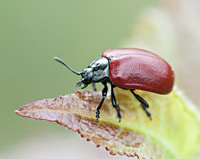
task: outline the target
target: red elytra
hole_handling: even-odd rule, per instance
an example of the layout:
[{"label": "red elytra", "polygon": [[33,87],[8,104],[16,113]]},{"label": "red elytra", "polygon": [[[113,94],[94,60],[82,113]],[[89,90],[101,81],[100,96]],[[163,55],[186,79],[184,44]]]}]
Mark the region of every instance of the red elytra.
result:
[{"label": "red elytra", "polygon": [[167,94],[172,91],[174,80],[174,74],[172,69],[170,65],[163,59],[159,56],[151,52],[145,50],[132,48],[130,49],[111,49],[107,50],[103,53],[102,57],[109,59],[109,78],[112,83],[117,86],[122,88],[129,89],[137,89],[156,93],[161,94]]}]

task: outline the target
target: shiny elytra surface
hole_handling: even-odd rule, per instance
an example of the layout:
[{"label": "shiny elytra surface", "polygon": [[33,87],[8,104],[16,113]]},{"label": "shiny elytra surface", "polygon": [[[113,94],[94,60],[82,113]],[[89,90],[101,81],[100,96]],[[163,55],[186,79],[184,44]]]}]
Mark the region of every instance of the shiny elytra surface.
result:
[{"label": "shiny elytra surface", "polygon": [[174,74],[172,69],[170,65],[163,59],[159,56],[146,50],[131,48],[129,49],[110,49],[105,51],[102,56],[108,59],[110,59],[109,66],[109,77],[111,82],[115,85],[122,88],[129,89],[137,89],[156,93],[161,94],[166,94],[172,91],[174,80]]}]

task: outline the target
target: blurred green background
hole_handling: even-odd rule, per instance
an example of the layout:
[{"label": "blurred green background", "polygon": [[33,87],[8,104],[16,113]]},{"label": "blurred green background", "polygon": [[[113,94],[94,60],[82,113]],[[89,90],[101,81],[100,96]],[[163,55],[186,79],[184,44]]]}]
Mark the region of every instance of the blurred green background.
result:
[{"label": "blurred green background", "polygon": [[[56,124],[28,119],[17,116],[13,111],[28,103],[46,98],[52,98],[71,93],[78,89],[74,84],[81,79],[73,74],[65,68],[53,60],[54,55],[64,60],[75,70],[80,71],[96,58],[100,56],[105,50],[110,48],[131,47],[142,47],[153,51],[167,59],[178,71],[177,76],[178,82],[185,90],[190,91],[189,96],[195,88],[195,81],[188,80],[184,81],[187,74],[181,72],[187,58],[192,56],[191,60],[197,59],[197,54],[192,54],[188,55],[188,52],[181,51],[183,43],[180,42],[181,36],[186,36],[180,32],[176,23],[176,18],[180,20],[180,15],[177,8],[176,13],[174,7],[183,5],[178,0],[173,2],[171,1],[165,2],[145,0],[133,1],[135,0],[103,0],[99,1],[95,0],[35,0],[0,0],[0,71],[1,75],[0,88],[0,96],[1,100],[0,109],[0,158],[31,158],[32,154],[27,152],[31,150],[36,151],[41,143],[45,143],[49,139],[58,144],[55,149],[60,149],[61,146],[68,147],[56,141],[60,141],[67,144],[75,142],[77,147],[82,141],[76,140],[77,136],[64,128]],[[32,143],[34,140],[38,142],[34,147]],[[104,153],[104,151],[98,150],[94,153]],[[194,101],[198,99],[199,96],[195,94]],[[84,147],[75,149],[74,145],[74,151],[78,151]],[[37,158],[45,158],[38,154]],[[185,61],[178,63],[177,59]],[[70,153],[69,150],[64,149],[66,153]],[[51,156],[49,158],[55,158],[59,156]],[[194,37],[200,38],[195,33]],[[90,158],[84,157],[84,153],[81,158]],[[92,148],[97,149],[92,144]],[[25,156],[21,155],[26,152]],[[109,154],[105,151],[105,155]],[[56,139],[53,139],[55,134]],[[64,154],[62,157],[66,158]],[[187,13],[187,9],[184,13]],[[46,149],[48,149],[48,143]],[[32,147],[29,149],[25,148]]]}]

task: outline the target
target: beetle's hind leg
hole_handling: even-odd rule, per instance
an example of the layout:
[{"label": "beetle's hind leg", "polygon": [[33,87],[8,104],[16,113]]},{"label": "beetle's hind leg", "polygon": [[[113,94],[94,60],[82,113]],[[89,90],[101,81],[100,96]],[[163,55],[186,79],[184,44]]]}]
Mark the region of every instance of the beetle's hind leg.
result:
[{"label": "beetle's hind leg", "polygon": [[102,83],[104,86],[103,90],[102,91],[102,97],[103,97],[101,101],[97,107],[96,110],[96,119],[98,120],[100,118],[99,113],[100,115],[100,110],[105,98],[106,98],[107,94],[108,88],[106,84],[108,84],[106,82],[102,82]]},{"label": "beetle's hind leg", "polygon": [[113,107],[116,109],[117,113],[117,118],[119,118],[119,122],[121,122],[121,117],[120,108],[116,101],[114,93],[114,91],[113,87],[114,87],[112,83],[111,86],[111,99]]},{"label": "beetle's hind leg", "polygon": [[151,119],[152,119],[151,116],[150,112],[148,112],[147,108],[149,108],[149,104],[141,97],[134,92],[134,90],[130,90],[131,92],[141,104],[141,105],[147,116]]}]

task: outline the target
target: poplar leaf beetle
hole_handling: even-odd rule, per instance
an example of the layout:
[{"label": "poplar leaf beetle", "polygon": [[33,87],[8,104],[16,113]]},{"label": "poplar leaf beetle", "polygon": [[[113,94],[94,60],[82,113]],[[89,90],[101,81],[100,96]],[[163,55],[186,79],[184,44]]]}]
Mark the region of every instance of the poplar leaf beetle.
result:
[{"label": "poplar leaf beetle", "polygon": [[147,91],[159,94],[167,94],[171,92],[173,87],[174,81],[174,73],[170,65],[163,59],[159,56],[151,52],[142,49],[132,48],[124,48],[120,49],[110,49],[105,51],[102,55],[102,57],[96,59],[86,68],[81,72],[77,72],[68,66],[65,62],[60,59],[56,57],[54,59],[68,68],[69,70],[78,75],[81,75],[81,80],[75,85],[79,86],[84,85],[82,89],[86,88],[90,84],[92,84],[95,91],[95,83],[101,82],[104,86],[102,93],[102,99],[96,109],[96,119],[98,120],[100,117],[100,110],[108,91],[107,83],[110,83],[111,87],[111,100],[113,107],[117,110],[117,115],[120,123],[121,119],[120,108],[116,101],[114,91],[114,87],[119,87],[123,89],[130,90],[131,92],[140,103],[147,116],[151,119],[151,115],[148,111],[149,105],[144,99],[134,92],[136,89],[140,90]]}]

